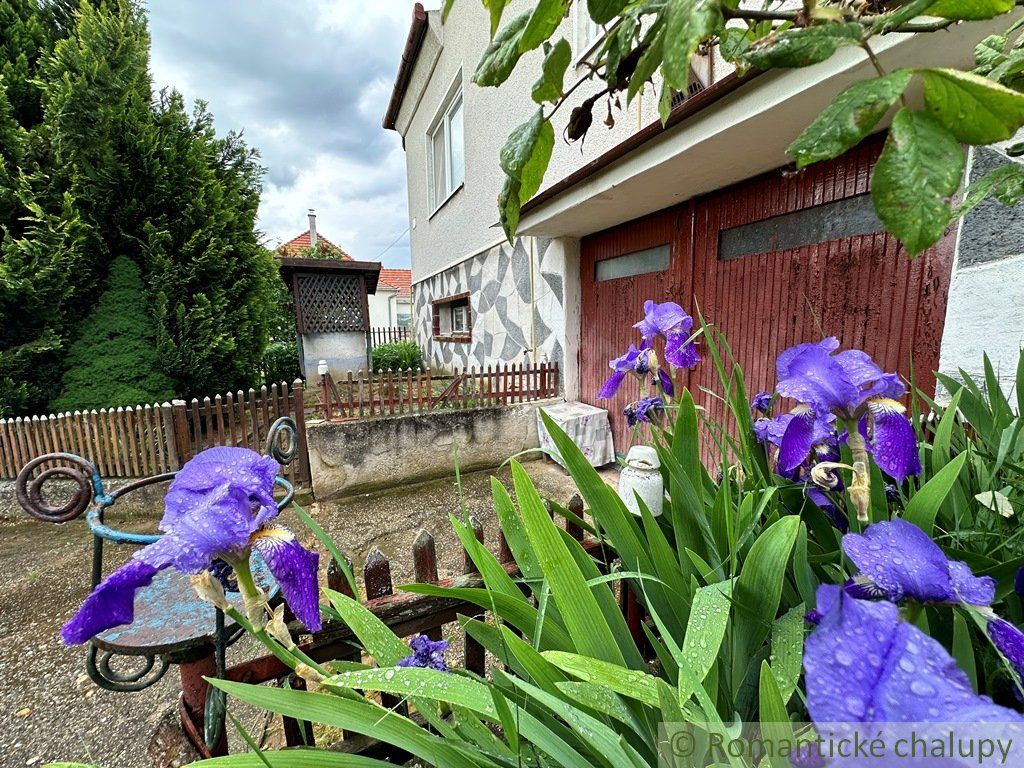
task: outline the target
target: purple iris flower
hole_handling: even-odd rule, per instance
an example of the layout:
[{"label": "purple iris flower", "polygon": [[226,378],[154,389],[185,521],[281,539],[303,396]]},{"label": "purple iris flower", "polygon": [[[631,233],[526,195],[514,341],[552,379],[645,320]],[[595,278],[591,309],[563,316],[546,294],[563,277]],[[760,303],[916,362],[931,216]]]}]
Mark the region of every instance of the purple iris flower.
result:
[{"label": "purple iris flower", "polygon": [[428,668],[444,672],[450,671],[443,656],[449,645],[446,640],[433,641],[425,635],[420,634],[413,637],[408,641],[413,654],[398,661],[396,666],[405,667],[413,667]]},{"label": "purple iris flower", "polygon": [[645,342],[652,342],[657,336],[665,339],[665,359],[671,365],[677,368],[691,369],[701,362],[701,357],[694,342],[687,343],[694,320],[677,304],[673,302],[656,303],[648,299],[644,305],[645,318],[634,325],[640,332]]},{"label": "purple iris flower", "polygon": [[864,435],[877,465],[901,484],[907,476],[920,474],[921,467],[913,428],[905,414],[907,409],[896,400],[907,392],[896,373],[884,373],[863,350],[845,350],[834,354],[840,345],[836,338],[830,337],[819,342],[799,344],[783,352],[777,359],[778,394],[794,399],[804,407],[802,422],[794,420],[784,436],[780,452],[780,464],[784,470],[792,469],[810,450],[815,433],[808,421],[830,413],[848,421],[856,421],[860,432]]},{"label": "purple iris flower", "polygon": [[632,373],[644,380],[650,369],[650,362],[649,353],[653,351],[644,343],[639,349],[632,343],[626,353],[608,363],[613,372],[598,392],[597,396],[600,400],[613,398],[628,374]]},{"label": "purple iris flower", "polygon": [[[834,417],[822,418],[807,416],[810,412],[799,406],[791,413],[783,413],[773,418],[761,417],[754,422],[753,429],[757,441],[780,449],[780,456],[776,463],[776,471],[780,476],[793,480],[802,480],[816,464],[823,461],[836,461],[839,457],[838,447],[839,442],[834,425]],[[802,418],[801,429],[806,428],[812,430],[808,449],[805,454],[789,458],[784,468],[781,454],[784,438],[794,421]],[[791,442],[787,445],[791,447],[796,443]]]},{"label": "purple iris flower", "polygon": [[950,560],[933,540],[918,527],[902,519],[871,524],[863,534],[848,534],[842,538],[842,546],[845,553],[861,572],[862,578],[871,582],[889,601],[896,602],[910,598],[922,603],[949,603],[988,607],[995,601],[995,581],[989,577],[976,577],[966,563]]},{"label": "purple iris flower", "polygon": [[[783,469],[781,458],[776,462],[776,472],[781,476],[796,482],[805,482],[808,498],[825,513],[836,528],[845,532],[849,525],[848,517],[819,489],[809,484],[809,472],[818,463],[824,461],[836,461],[839,457],[837,436],[833,425],[829,420],[812,417],[807,423],[813,431],[810,449],[790,469]],[[756,420],[753,426],[756,439],[763,444],[776,446],[781,449],[784,437],[793,420],[805,418],[799,408],[792,413],[785,413],[772,418],[763,417]]]},{"label": "purple iris flower", "polygon": [[1001,618],[996,618],[989,621],[986,627],[987,632],[994,645],[1013,666],[1020,677],[1024,677],[1024,634],[1012,624]]},{"label": "purple iris flower", "polygon": [[270,524],[279,513],[272,492],[279,465],[271,458],[243,448],[215,447],[199,453],[180,470],[165,496],[165,513],[159,526],[164,533],[158,541],[135,552],[130,560],[100,583],[61,632],[67,644],[83,643],[107,628],[133,622],[135,591],[150,584],[158,571],[171,566],[187,574],[198,574],[223,561],[233,566],[238,577],[239,567],[246,568],[252,550],[259,552],[297,618],[312,632],[320,629],[317,574],[318,555],[303,548],[289,530]]},{"label": "purple iris flower", "polygon": [[771,392],[764,391],[755,395],[751,402],[751,407],[752,411],[763,414],[767,414],[770,410],[772,398],[773,396]]},{"label": "purple iris flower", "polygon": [[808,710],[814,721],[820,723],[903,723],[907,722],[992,723],[1018,723],[1024,720],[1018,713],[995,704],[989,698],[975,693],[968,678],[941,644],[913,625],[901,620],[897,606],[891,603],[857,600],[835,585],[822,585],[817,594],[817,627],[806,640],[804,659]]},{"label": "purple iris flower", "polygon": [[632,427],[640,423],[650,423],[653,418],[659,417],[664,411],[664,402],[661,397],[644,397],[626,407],[623,412],[626,417],[628,425]]},{"label": "purple iris flower", "polygon": [[609,366],[614,371],[599,391],[597,397],[601,399],[609,399],[615,396],[628,374],[633,373],[642,383],[646,382],[648,374],[657,376],[658,382],[663,392],[670,397],[674,396],[674,386],[671,376],[659,366],[656,352],[649,345],[645,339],[639,348],[632,344],[625,354],[609,362]]},{"label": "purple iris flower", "polygon": [[990,608],[996,597],[996,582],[990,577],[976,577],[966,563],[949,559],[932,539],[916,526],[902,519],[870,525],[863,535],[851,534],[844,536],[842,544],[844,552],[862,572],[846,586],[847,593],[854,597],[883,598],[894,603],[910,598],[922,603],[939,603],[962,604],[975,608],[987,621],[986,630],[993,644],[1008,661],[1020,677],[1024,677],[1024,633],[1012,624],[997,616]]},{"label": "purple iris flower", "polygon": [[821,489],[809,485],[806,489],[807,496],[828,518],[834,527],[841,532],[845,533],[849,528],[849,521],[847,516]]},{"label": "purple iris flower", "polygon": [[838,440],[834,423],[835,417],[830,414],[819,416],[806,406],[798,406],[790,413],[784,413],[772,419],[764,418],[758,419],[754,425],[755,438],[760,442],[775,445],[779,450],[777,461],[777,474],[790,479],[797,479],[802,470],[808,470],[821,461],[833,461],[838,459]]}]

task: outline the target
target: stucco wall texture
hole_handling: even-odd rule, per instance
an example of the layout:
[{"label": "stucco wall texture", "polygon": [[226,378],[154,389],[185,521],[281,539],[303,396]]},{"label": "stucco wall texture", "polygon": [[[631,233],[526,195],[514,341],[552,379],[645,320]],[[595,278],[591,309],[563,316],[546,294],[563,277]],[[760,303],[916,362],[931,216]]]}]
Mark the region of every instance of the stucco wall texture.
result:
[{"label": "stucco wall texture", "polygon": [[456,449],[460,468],[465,471],[498,467],[511,456],[538,446],[536,409],[555,400],[510,406],[444,411],[341,423],[317,422],[306,424],[314,496],[319,502],[378,489],[454,475]]},{"label": "stucco wall texture", "polygon": [[[444,26],[437,11],[430,14],[430,25],[395,125],[403,137],[406,153],[413,278],[415,283],[497,244],[501,239],[496,201],[505,177],[498,163],[500,150],[513,127],[529,118],[539,108],[530,95],[533,83],[539,76],[543,53],[539,48],[525,55],[508,80],[499,88],[482,88],[471,83],[472,74],[489,41],[489,15],[481,3],[457,3]],[[583,144],[567,144],[561,140],[571,109],[560,109],[554,119],[556,145],[542,188],[554,183],[617,144],[642,127],[658,119],[656,90],[648,85],[643,94],[621,110],[613,110],[615,125],[609,130],[601,123],[606,116],[603,100],[595,109],[594,125]],[[429,207],[427,150],[429,132],[454,83],[461,83],[464,101],[465,184],[434,212]],[[513,0],[503,13],[505,23],[528,8],[531,0]],[[555,34],[575,41],[575,19],[571,13]],[[571,67],[564,77],[567,87],[585,72],[583,66]],[[581,86],[573,96],[581,99],[600,88],[597,83]]]},{"label": "stucco wall texture", "polygon": [[322,359],[327,361],[329,368],[335,375],[349,371],[355,371],[368,368],[369,364],[367,353],[367,338],[364,332],[340,332],[330,333],[302,334],[301,339],[301,353],[300,360],[303,376],[317,379],[318,361]]},{"label": "stucco wall texture", "polygon": [[[403,137],[406,154],[414,296],[413,314],[416,336],[430,365],[440,367],[551,361],[565,367],[566,324],[577,322],[575,315],[567,318],[564,293],[568,282],[579,280],[575,272],[566,273],[565,246],[550,247],[550,239],[518,238],[511,245],[504,240],[499,226],[496,201],[504,180],[497,158],[510,130],[538,109],[529,95],[543,58],[540,49],[526,55],[507,82],[498,88],[480,88],[470,82],[476,65],[489,41],[489,13],[478,3],[459,4],[442,26],[439,13],[431,13],[429,27],[395,125]],[[562,108],[555,117],[556,144],[543,187],[554,183],[622,141],[642,127],[658,119],[656,88],[650,85],[632,103],[613,110],[614,127],[604,126],[604,101],[595,108],[594,126],[583,143],[569,144],[560,140],[571,110]],[[465,183],[434,211],[430,209],[428,181],[428,133],[453,90],[461,86],[464,106]],[[432,341],[430,301],[466,291],[472,292],[472,343]],[[571,13],[556,33],[576,45],[576,18]],[[507,21],[527,8],[528,0],[512,0],[503,17]],[[573,82],[586,71],[580,63],[566,72],[566,84]],[[583,85],[576,93],[581,100],[599,85]]]},{"label": "stucco wall texture", "polygon": [[[1005,393],[1010,394],[1013,387],[1020,350],[1024,345],[1024,204],[1009,208],[990,198],[982,203],[964,218],[960,225],[957,252],[952,275],[940,359],[940,371],[957,379],[960,368],[981,380],[984,376],[983,354],[988,353]],[[1004,145],[972,150],[967,181],[974,182],[1001,166],[1021,162],[1006,155]],[[1024,136],[1023,132],[1012,141],[1018,141]]]}]

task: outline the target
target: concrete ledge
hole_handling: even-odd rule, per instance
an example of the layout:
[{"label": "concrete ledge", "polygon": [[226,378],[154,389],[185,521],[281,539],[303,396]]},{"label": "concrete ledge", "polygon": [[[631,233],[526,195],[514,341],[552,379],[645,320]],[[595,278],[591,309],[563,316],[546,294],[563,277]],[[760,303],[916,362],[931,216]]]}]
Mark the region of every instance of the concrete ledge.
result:
[{"label": "concrete ledge", "polygon": [[408,483],[419,482],[453,475],[456,448],[461,469],[467,471],[497,467],[511,456],[539,446],[536,419],[537,408],[561,401],[551,399],[518,405],[442,411],[339,423],[307,422],[307,437],[314,495],[321,501]]}]

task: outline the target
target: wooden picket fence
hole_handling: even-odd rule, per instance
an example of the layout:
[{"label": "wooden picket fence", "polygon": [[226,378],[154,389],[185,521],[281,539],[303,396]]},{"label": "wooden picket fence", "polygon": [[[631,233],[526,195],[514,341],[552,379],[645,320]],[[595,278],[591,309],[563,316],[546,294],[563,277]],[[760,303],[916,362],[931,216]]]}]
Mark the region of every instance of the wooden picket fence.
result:
[{"label": "wooden picket fence", "polygon": [[407,327],[371,327],[370,334],[371,348],[375,348],[380,345],[390,343],[410,340],[412,338],[411,329]]},{"label": "wooden picket fence", "polygon": [[281,416],[292,416],[298,427],[298,457],[282,471],[287,479],[299,486],[308,486],[310,481],[308,456],[306,444],[302,380],[296,380],[293,384],[283,383],[213,397],[116,408],[81,411],[0,420],[0,479],[14,479],[24,465],[37,456],[55,452],[75,453],[91,461],[105,478],[140,478],[180,469],[184,462],[203,449],[217,445],[241,446],[262,452],[271,425]]},{"label": "wooden picket fence", "polygon": [[557,363],[521,364],[506,363],[499,366],[456,368],[452,373],[438,374],[428,370],[350,371],[336,378],[330,372],[321,377],[320,415],[329,420],[346,420],[426,412],[441,409],[460,409],[514,404],[556,397],[559,393],[559,368]]}]

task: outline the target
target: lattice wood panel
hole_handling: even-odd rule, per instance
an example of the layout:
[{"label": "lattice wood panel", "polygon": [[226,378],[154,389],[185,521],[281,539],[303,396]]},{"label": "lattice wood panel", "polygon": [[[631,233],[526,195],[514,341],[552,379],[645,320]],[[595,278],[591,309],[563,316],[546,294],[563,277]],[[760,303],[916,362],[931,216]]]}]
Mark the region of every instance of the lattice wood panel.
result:
[{"label": "lattice wood panel", "polygon": [[297,290],[304,333],[320,333],[361,331],[366,330],[365,303],[361,278],[355,275],[341,275],[301,274],[296,276]]}]

